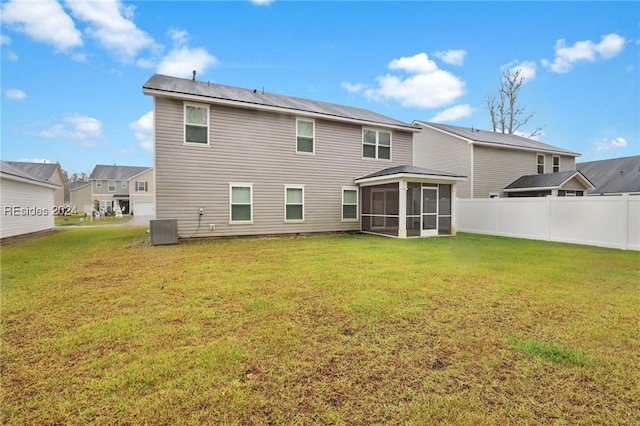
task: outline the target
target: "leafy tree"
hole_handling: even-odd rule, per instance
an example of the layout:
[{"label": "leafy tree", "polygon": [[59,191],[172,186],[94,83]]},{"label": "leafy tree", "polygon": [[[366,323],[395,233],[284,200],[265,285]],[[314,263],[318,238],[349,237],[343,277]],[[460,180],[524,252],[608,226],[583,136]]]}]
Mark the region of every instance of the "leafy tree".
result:
[{"label": "leafy tree", "polygon": [[[485,103],[490,116],[492,131],[512,134],[528,123],[534,114],[528,114],[525,108],[518,104],[519,96],[519,92],[525,79],[522,75],[522,70],[518,68],[513,69],[503,69],[497,92],[486,95]],[[528,136],[533,137],[541,133],[542,128],[538,128]]]}]

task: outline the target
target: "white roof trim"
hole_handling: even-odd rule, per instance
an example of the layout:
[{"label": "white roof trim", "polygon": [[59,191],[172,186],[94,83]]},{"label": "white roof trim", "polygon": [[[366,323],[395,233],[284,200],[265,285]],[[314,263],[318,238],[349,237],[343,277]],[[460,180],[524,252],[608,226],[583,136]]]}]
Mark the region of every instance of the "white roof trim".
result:
[{"label": "white roof trim", "polygon": [[396,182],[401,180],[422,181],[431,181],[429,182],[439,181],[436,183],[448,183],[467,180],[463,177],[459,177],[436,175],[415,174],[407,173],[395,173],[397,174],[379,176],[367,178],[357,178],[353,180],[357,184],[379,184]]}]

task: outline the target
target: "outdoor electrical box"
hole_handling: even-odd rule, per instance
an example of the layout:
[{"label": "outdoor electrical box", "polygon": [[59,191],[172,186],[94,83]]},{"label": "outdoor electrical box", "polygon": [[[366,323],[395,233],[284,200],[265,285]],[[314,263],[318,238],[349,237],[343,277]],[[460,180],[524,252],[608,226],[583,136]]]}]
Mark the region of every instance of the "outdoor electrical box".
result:
[{"label": "outdoor electrical box", "polygon": [[150,220],[150,227],[151,245],[161,245],[178,244],[178,236],[177,219],[161,219],[159,220]]}]

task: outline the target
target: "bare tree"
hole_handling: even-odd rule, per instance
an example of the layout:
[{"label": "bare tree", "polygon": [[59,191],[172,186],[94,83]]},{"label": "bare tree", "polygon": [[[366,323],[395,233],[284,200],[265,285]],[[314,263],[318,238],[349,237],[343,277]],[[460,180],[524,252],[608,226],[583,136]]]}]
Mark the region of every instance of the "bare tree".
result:
[{"label": "bare tree", "polygon": [[[519,68],[513,69],[504,69],[501,76],[497,93],[492,93],[486,96],[485,103],[490,116],[492,131],[512,134],[519,130],[522,126],[526,125],[533,116],[533,114],[527,114],[525,108],[518,104],[519,92],[522,86],[524,79]],[[528,136],[533,137],[541,133],[542,128],[538,128]]]}]

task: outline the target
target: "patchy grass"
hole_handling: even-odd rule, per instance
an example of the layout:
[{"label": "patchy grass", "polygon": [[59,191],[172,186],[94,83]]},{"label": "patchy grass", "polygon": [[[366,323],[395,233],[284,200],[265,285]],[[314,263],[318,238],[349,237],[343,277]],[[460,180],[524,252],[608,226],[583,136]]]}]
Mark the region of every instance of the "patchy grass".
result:
[{"label": "patchy grass", "polygon": [[541,342],[534,339],[522,339],[511,337],[504,340],[513,348],[526,353],[548,360],[558,363],[562,363],[579,366],[588,366],[593,362],[590,358],[581,352],[571,348],[567,348],[558,344]]},{"label": "patchy grass", "polygon": [[121,218],[117,218],[114,216],[108,216],[100,220],[86,220],[84,215],[69,215],[65,216],[55,216],[55,226],[95,226],[110,225],[123,224],[128,222],[133,218],[127,214]]},{"label": "patchy grass", "polygon": [[[315,424],[360,425],[383,424],[640,424],[640,253],[542,242],[469,235],[404,241],[364,235],[198,241],[172,246],[149,247],[143,227],[85,228],[69,229],[2,248],[2,358],[2,424]],[[588,356],[589,362],[549,362],[544,354],[559,352]],[[528,342],[534,345],[523,352],[512,348]]]}]

